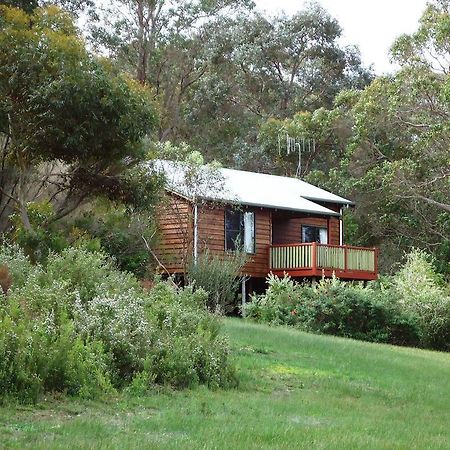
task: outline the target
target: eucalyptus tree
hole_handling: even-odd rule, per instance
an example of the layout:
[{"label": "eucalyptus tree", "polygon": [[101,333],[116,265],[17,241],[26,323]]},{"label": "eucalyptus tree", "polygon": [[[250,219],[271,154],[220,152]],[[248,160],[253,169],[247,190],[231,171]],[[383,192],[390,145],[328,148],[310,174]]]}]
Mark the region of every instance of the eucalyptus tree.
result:
[{"label": "eucalyptus tree", "polygon": [[[72,212],[85,200],[99,194],[130,203],[150,201],[151,195],[141,196],[135,191],[142,188],[133,182],[140,174],[128,169],[145,156],[141,140],[157,124],[157,112],[148,90],[126,76],[114,73],[106,63],[88,54],[70,16],[56,7],[36,8],[30,15],[20,9],[0,6],[0,107],[1,169],[0,174],[1,214],[3,219],[12,209],[19,215],[22,225],[27,231],[33,231],[28,212],[29,201],[50,202],[54,207],[53,220],[57,220]],[[147,188],[151,188],[152,181],[147,179]]]},{"label": "eucalyptus tree", "polygon": [[268,18],[254,11],[252,2],[248,0],[181,1],[175,2],[159,0],[117,0],[97,15],[101,18],[89,27],[94,46],[100,51],[107,51],[120,67],[130,72],[141,82],[149,85],[160,105],[161,121],[157,140],[185,141],[202,150],[208,160],[217,158],[228,164],[239,165],[265,158],[256,139],[258,124],[269,117],[287,117],[301,110],[311,110],[321,106],[330,105],[335,94],[344,87],[358,87],[367,83],[371,75],[362,67],[358,52],[353,48],[344,48],[337,43],[342,31],[338,23],[324,9],[313,3],[293,17]]},{"label": "eucalyptus tree", "polygon": [[284,16],[269,18],[257,13],[248,14],[235,18],[224,18],[210,25],[212,39],[208,41],[211,63],[208,71],[199,82],[189,101],[189,113],[186,117],[194,144],[208,151],[208,147],[217,150],[224,162],[256,169],[275,169],[275,160],[262,150],[257,138],[259,125],[270,118],[281,119],[290,117],[300,111],[312,111],[317,108],[331,106],[335,96],[341,89],[351,87],[357,88],[365,86],[372,78],[371,71],[362,67],[358,51],[354,47],[343,48],[338,41],[342,31],[337,21],[318,5],[313,3],[292,17]]},{"label": "eucalyptus tree", "polygon": [[444,257],[449,257],[450,212],[450,35],[449,2],[440,0],[429,4],[420,21],[418,29],[415,33],[399,37],[392,49],[393,59],[400,64],[400,70],[394,76],[379,79],[368,88],[354,108],[356,131],[354,144],[357,152],[364,150],[357,165],[364,174],[359,180],[371,189],[385,194],[380,196],[379,211],[391,212],[391,216],[382,220],[392,232],[408,238],[410,244],[425,246],[449,253]]},{"label": "eucalyptus tree", "polygon": [[[436,255],[443,271],[449,272],[450,246],[450,30],[449,0],[439,0],[430,3],[421,18],[417,31],[400,37],[392,47],[392,58],[400,67],[396,73],[378,78],[362,91],[344,91],[336,98],[334,108],[321,116],[323,120],[308,132],[315,137],[320,130],[329,141],[333,142],[335,155],[334,164],[328,164],[328,168],[315,167],[309,176],[311,180],[350,196],[358,205],[349,221],[354,244],[383,246],[382,256],[387,268],[400,259],[402,250],[414,246],[428,249]],[[261,138],[268,140],[274,134],[269,122],[262,130]],[[295,118],[284,126],[306,126],[305,122]]]},{"label": "eucalyptus tree", "polygon": [[209,62],[205,51],[210,38],[205,31],[205,25],[223,15],[237,14],[254,6],[252,0],[184,0],[180,1],[164,0],[115,0],[98,9],[96,13],[98,20],[91,22],[89,29],[92,44],[99,51],[107,52],[116,60],[120,67],[130,72],[142,84],[148,84],[153,88],[155,97],[161,105],[162,117],[158,138],[163,141],[174,137],[181,124],[184,98],[206,72]]}]

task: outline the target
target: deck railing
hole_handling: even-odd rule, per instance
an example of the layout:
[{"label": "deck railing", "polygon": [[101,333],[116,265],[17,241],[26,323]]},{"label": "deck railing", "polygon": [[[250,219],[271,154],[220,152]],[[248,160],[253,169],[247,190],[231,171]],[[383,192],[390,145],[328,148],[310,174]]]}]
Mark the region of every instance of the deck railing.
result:
[{"label": "deck railing", "polygon": [[272,271],[300,272],[305,270],[305,275],[318,274],[322,271],[333,271],[338,275],[348,275],[362,273],[373,275],[368,278],[372,278],[376,277],[377,271],[377,249],[348,246],[329,245],[314,243],[299,244],[272,245],[270,249],[270,267]]}]

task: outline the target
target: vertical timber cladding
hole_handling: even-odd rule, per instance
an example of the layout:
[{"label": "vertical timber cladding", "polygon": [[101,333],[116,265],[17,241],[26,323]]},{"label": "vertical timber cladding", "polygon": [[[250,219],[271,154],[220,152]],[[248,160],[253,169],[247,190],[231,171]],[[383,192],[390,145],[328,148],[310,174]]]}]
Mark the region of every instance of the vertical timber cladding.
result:
[{"label": "vertical timber cladding", "polygon": [[273,244],[284,244],[301,243],[302,239],[301,232],[302,225],[309,225],[324,228],[328,228],[328,243],[334,245],[339,245],[339,217],[329,216],[331,217],[316,217],[306,214],[279,210],[273,213],[273,221],[272,225],[273,229]]},{"label": "vertical timber cladding", "polygon": [[158,207],[156,212],[159,232],[158,241],[155,251],[160,261],[170,273],[178,273],[183,272],[188,259],[192,254],[193,232],[192,219],[192,206],[190,202],[183,198],[174,194],[167,194],[164,199]]},{"label": "vertical timber cladding", "polygon": [[[244,209],[255,212],[255,237],[256,253],[249,255],[249,261],[245,266],[243,272],[253,277],[263,278],[267,276],[269,269],[269,247],[271,243],[276,244],[301,243],[301,225],[313,225],[328,228],[329,243],[339,245],[339,217],[316,217],[300,213],[254,207],[244,207]],[[192,204],[184,198],[174,194],[168,194],[157,210],[157,214],[159,226],[159,238],[155,253],[170,273],[178,273],[183,271],[193,251],[193,227]],[[199,206],[198,219],[198,246],[200,252],[207,247],[212,254],[225,255],[225,206],[214,204],[207,204]],[[331,209],[339,211],[340,205],[326,204]]]},{"label": "vertical timber cladding", "polygon": [[[341,218],[337,216],[331,216],[329,219],[330,226],[328,235],[329,237],[329,244],[338,245],[340,244],[340,222]],[[336,203],[316,202],[321,205],[336,212],[336,213],[340,213],[342,205]],[[342,243],[345,244],[345,241]]]},{"label": "vertical timber cladding", "polygon": [[[248,275],[254,277],[266,277],[269,270],[269,247],[271,243],[271,212],[269,209],[249,207],[243,207],[243,210],[255,212],[255,253],[247,255],[249,260],[242,271]],[[210,253],[218,255],[225,255],[225,211],[226,207],[221,205],[202,205],[199,210],[198,227],[199,250],[208,248]]]}]

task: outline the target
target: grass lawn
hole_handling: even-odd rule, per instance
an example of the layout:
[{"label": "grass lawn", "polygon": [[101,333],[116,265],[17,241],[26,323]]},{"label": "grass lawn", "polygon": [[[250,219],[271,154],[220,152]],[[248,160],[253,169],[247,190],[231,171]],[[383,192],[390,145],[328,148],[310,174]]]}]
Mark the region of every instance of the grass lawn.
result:
[{"label": "grass lawn", "polygon": [[310,335],[289,329],[250,324],[237,319],[225,319],[225,327],[231,338],[235,362],[239,371],[240,385],[237,390],[212,392],[203,388],[180,392],[163,391],[144,398],[119,397],[98,402],[82,401],[70,399],[49,399],[34,407],[0,407],[0,447],[41,449],[56,448],[78,449],[93,448],[116,449],[139,448],[238,449],[279,449],[283,448],[332,449],[450,449],[450,354],[366,343],[331,337]]}]

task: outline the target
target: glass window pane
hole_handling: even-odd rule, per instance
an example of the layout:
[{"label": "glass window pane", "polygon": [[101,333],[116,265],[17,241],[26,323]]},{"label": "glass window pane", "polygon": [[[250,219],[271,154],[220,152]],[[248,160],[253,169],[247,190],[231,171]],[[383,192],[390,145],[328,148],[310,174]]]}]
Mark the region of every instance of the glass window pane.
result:
[{"label": "glass window pane", "polygon": [[328,230],[325,228],[320,228],[319,231],[319,239],[321,244],[328,244]]},{"label": "glass window pane", "polygon": [[243,228],[243,222],[242,213],[239,211],[230,210],[226,210],[225,217],[225,250],[235,250],[241,246],[243,238],[242,234]]},{"label": "glass window pane", "polygon": [[245,212],[244,215],[244,251],[247,253],[255,253],[255,223],[254,212]]},{"label": "glass window pane", "polygon": [[310,243],[315,242],[323,244],[328,244],[328,233],[327,228],[322,228],[314,226],[310,226],[302,225],[302,243]]},{"label": "glass window pane", "polygon": [[308,243],[317,242],[317,232],[316,227],[312,226],[302,226],[302,242],[304,243]]}]

